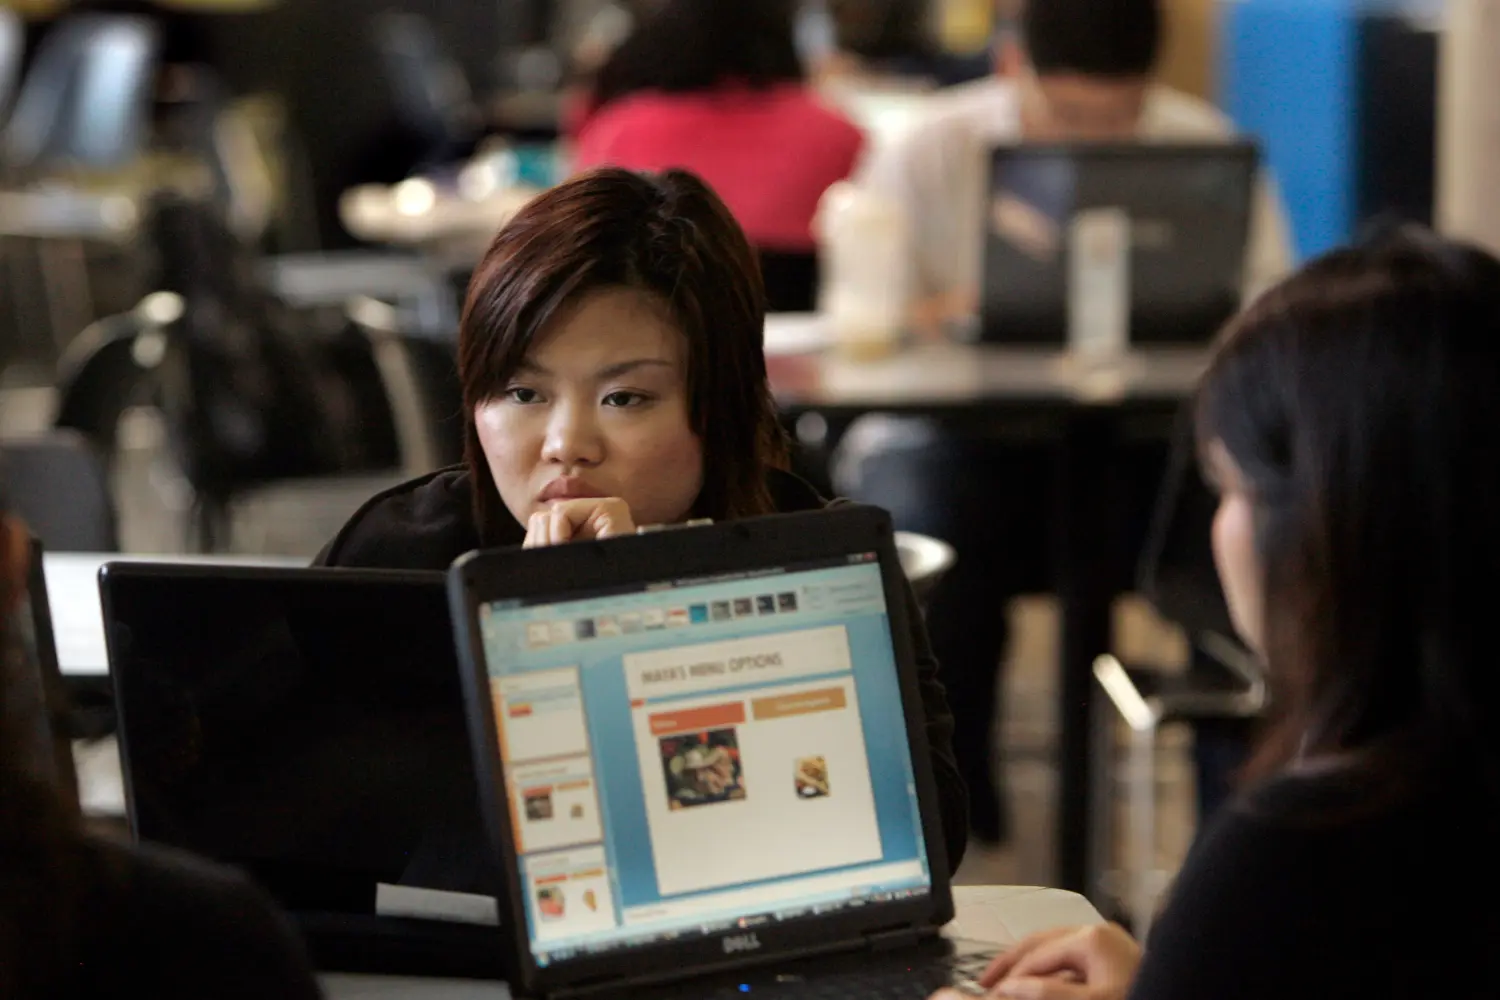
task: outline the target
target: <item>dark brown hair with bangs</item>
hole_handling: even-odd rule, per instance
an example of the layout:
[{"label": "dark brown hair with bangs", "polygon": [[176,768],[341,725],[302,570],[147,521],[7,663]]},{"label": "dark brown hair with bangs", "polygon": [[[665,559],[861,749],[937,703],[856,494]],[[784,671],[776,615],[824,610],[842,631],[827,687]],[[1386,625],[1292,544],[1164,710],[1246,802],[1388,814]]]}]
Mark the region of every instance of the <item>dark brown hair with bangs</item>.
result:
[{"label": "dark brown hair with bangs", "polygon": [[1273,688],[1276,723],[1250,776],[1266,776],[1298,756],[1360,765],[1387,790],[1431,762],[1500,792],[1500,763],[1493,730],[1500,721],[1500,672],[1495,669],[1494,579],[1500,568],[1500,263],[1483,251],[1417,230],[1320,258],[1264,296],[1232,324],[1198,395],[1196,417],[1200,446],[1220,442],[1245,480],[1255,512],[1255,540],[1264,586],[1263,651]]},{"label": "dark brown hair with bangs", "polygon": [[464,395],[465,459],[473,480],[476,519],[482,544],[495,545],[509,514],[492,479],[474,425],[475,410],[502,389],[557,317],[591,292],[618,287],[638,289],[657,299],[688,342],[689,420],[704,449],[704,483],[691,515],[719,520],[773,513],[766,471],[787,464],[787,446],[769,389],[763,350],[765,298],[757,260],[740,227],[720,199],[696,176],[676,169],[655,176],[608,168],[585,173],[539,196],[499,233],[472,277],[460,326],[459,373]]}]

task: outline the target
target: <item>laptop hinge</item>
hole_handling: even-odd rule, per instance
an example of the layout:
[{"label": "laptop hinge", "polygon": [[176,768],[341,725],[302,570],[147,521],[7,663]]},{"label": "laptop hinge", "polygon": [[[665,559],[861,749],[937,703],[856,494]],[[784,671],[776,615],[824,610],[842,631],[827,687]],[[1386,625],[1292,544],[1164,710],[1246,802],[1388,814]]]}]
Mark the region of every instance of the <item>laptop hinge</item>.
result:
[{"label": "laptop hinge", "polygon": [[927,929],[909,926],[896,929],[876,932],[866,935],[865,942],[870,951],[883,951],[913,947],[932,935]]}]

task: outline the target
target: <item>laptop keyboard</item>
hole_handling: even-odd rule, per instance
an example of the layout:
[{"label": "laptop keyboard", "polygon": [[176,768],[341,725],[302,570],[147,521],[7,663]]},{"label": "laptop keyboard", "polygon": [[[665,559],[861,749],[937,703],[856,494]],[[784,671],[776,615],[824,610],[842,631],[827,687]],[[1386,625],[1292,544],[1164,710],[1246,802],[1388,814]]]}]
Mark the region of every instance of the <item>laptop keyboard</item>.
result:
[{"label": "laptop keyboard", "polygon": [[873,969],[858,971],[838,971],[825,976],[778,976],[773,980],[724,989],[712,994],[714,1000],[754,1000],[765,996],[782,1000],[924,1000],[937,990],[950,987],[975,996],[984,996],[976,980],[992,959],[992,955],[970,954],[960,956],[920,959],[916,963],[883,964]]}]

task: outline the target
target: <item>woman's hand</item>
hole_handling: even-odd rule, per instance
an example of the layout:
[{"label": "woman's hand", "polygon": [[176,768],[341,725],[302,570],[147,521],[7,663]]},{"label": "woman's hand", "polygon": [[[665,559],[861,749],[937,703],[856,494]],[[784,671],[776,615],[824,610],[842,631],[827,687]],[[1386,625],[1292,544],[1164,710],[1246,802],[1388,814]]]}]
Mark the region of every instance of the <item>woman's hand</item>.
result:
[{"label": "woman's hand", "polygon": [[594,540],[636,534],[636,529],[630,509],[624,500],[616,498],[588,498],[553,502],[547,509],[537,511],[530,516],[523,546],[528,548],[562,544],[574,541]]},{"label": "woman's hand", "polygon": [[1141,947],[1117,924],[1101,924],[1043,932],[1028,937],[996,959],[979,980],[992,996],[1016,1000],[1124,1000],[1141,960]]}]

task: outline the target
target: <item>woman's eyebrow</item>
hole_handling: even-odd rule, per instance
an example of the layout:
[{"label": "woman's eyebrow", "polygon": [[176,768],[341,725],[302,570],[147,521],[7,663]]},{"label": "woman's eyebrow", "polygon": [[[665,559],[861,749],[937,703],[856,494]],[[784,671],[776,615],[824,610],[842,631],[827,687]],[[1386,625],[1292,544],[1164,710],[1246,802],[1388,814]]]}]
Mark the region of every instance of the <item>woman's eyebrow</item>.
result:
[{"label": "woman's eyebrow", "polygon": [[607,366],[598,372],[599,379],[606,380],[617,378],[635,370],[645,367],[674,367],[673,362],[659,358],[640,358],[621,362]]}]

